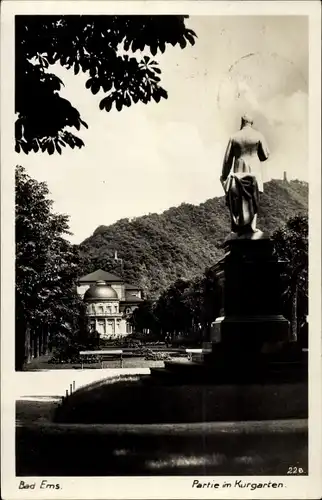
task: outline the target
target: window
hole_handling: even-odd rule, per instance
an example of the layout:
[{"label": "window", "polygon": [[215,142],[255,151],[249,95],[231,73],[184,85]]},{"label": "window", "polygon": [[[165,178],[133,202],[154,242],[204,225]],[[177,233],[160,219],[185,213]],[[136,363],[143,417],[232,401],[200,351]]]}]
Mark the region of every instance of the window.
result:
[{"label": "window", "polygon": [[103,320],[98,320],[98,329],[99,333],[104,334],[106,333],[106,328],[105,321]]},{"label": "window", "polygon": [[109,333],[115,334],[115,325],[114,321],[108,321],[108,327]]}]

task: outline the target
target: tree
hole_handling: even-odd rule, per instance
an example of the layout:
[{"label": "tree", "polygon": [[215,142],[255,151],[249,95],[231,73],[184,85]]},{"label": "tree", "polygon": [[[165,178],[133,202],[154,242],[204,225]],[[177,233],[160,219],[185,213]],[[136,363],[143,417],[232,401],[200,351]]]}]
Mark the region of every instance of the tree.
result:
[{"label": "tree", "polygon": [[144,330],[148,330],[154,333],[157,331],[157,321],[154,312],[154,302],[150,300],[146,300],[140,304],[133,312],[130,320],[135,332],[140,332],[141,334]]},{"label": "tree", "polygon": [[155,307],[155,314],[164,334],[167,332],[176,334],[183,333],[187,333],[191,327],[192,323],[192,311],[190,305],[187,300],[187,294],[189,290],[190,283],[187,281],[182,279],[178,279],[166,290],[161,295]]},{"label": "tree", "polygon": [[[45,151],[52,155],[55,151],[61,154],[63,148],[67,146],[81,148],[85,143],[68,129],[69,127],[79,130],[87,125],[76,108],[59,94],[63,83],[55,74],[48,70],[57,62],[77,75],[81,71],[87,74],[86,86],[94,95],[101,91],[106,95],[99,103],[100,109],[109,112],[113,106],[119,111],[140,101],[145,104],[153,100],[158,103],[162,98],[167,98],[167,92],[160,84],[161,71],[157,62],[151,58],[159,52],[164,53],[168,44],[185,48],[187,43],[194,44],[196,35],[193,31],[185,27],[185,16],[45,16],[16,16],[16,90],[15,111],[17,115],[15,126],[16,152]],[[133,56],[138,51],[144,51],[150,55]]]},{"label": "tree", "polygon": [[78,277],[78,268],[80,260],[77,247],[69,243],[63,236],[69,234],[67,216],[54,213],[52,209],[52,201],[48,198],[49,192],[46,184],[30,178],[22,167],[18,166],[16,170],[16,195],[15,204],[16,226],[16,369],[21,369],[26,355],[26,333],[29,327],[38,340],[45,330],[53,335],[58,332],[63,333],[69,333],[79,326],[78,322],[81,305],[76,293],[75,283]]},{"label": "tree", "polygon": [[304,319],[308,313],[308,217],[305,215],[298,215],[290,218],[284,226],[276,231],[273,235],[274,244],[277,255],[285,264],[285,268],[283,274],[283,293],[284,305],[286,309],[286,315],[291,321],[292,340],[297,340],[299,325]]}]

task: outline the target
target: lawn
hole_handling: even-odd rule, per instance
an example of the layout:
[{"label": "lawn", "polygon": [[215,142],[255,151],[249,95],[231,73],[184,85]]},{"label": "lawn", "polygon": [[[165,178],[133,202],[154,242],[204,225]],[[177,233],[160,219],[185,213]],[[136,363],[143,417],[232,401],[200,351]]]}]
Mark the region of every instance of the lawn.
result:
[{"label": "lawn", "polygon": [[166,424],[128,425],[116,424],[102,425],[62,424],[58,425],[51,422],[52,416],[56,403],[20,401],[17,406],[16,453],[16,476],[78,476],[175,475],[286,475],[290,463],[303,469],[307,474],[307,427],[305,421],[238,422],[195,423],[191,424]]}]

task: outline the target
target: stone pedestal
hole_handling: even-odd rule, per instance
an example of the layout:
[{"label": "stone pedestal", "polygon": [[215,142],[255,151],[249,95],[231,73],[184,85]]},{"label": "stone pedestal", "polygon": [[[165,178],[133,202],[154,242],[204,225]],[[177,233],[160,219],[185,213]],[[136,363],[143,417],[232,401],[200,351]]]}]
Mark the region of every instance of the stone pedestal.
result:
[{"label": "stone pedestal", "polygon": [[226,256],[215,265],[213,269],[221,287],[221,294],[222,302],[220,315],[213,324],[211,330],[211,340],[214,354],[218,351],[219,343],[221,356],[225,354],[240,356],[252,357],[256,354],[275,351],[283,344],[289,340],[289,323],[281,313],[281,287],[280,280],[283,263],[279,262],[275,255],[272,242],[267,238],[257,240],[237,239],[226,242]]}]

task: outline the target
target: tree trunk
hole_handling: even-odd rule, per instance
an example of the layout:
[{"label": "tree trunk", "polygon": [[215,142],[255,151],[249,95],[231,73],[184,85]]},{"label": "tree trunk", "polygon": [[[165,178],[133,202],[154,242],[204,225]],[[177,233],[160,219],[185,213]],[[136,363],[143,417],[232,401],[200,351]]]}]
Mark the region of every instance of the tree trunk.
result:
[{"label": "tree trunk", "polygon": [[17,319],[15,326],[15,371],[22,371],[25,361],[28,347],[27,343],[28,335],[26,339],[27,327],[24,321],[20,318],[21,319]]},{"label": "tree trunk", "polygon": [[28,363],[31,361],[31,332],[30,327],[28,324],[25,329],[25,362]]},{"label": "tree trunk", "polygon": [[298,285],[296,280],[292,291],[291,302],[292,300],[291,307],[291,341],[297,342],[298,320],[297,316],[298,296]]}]

